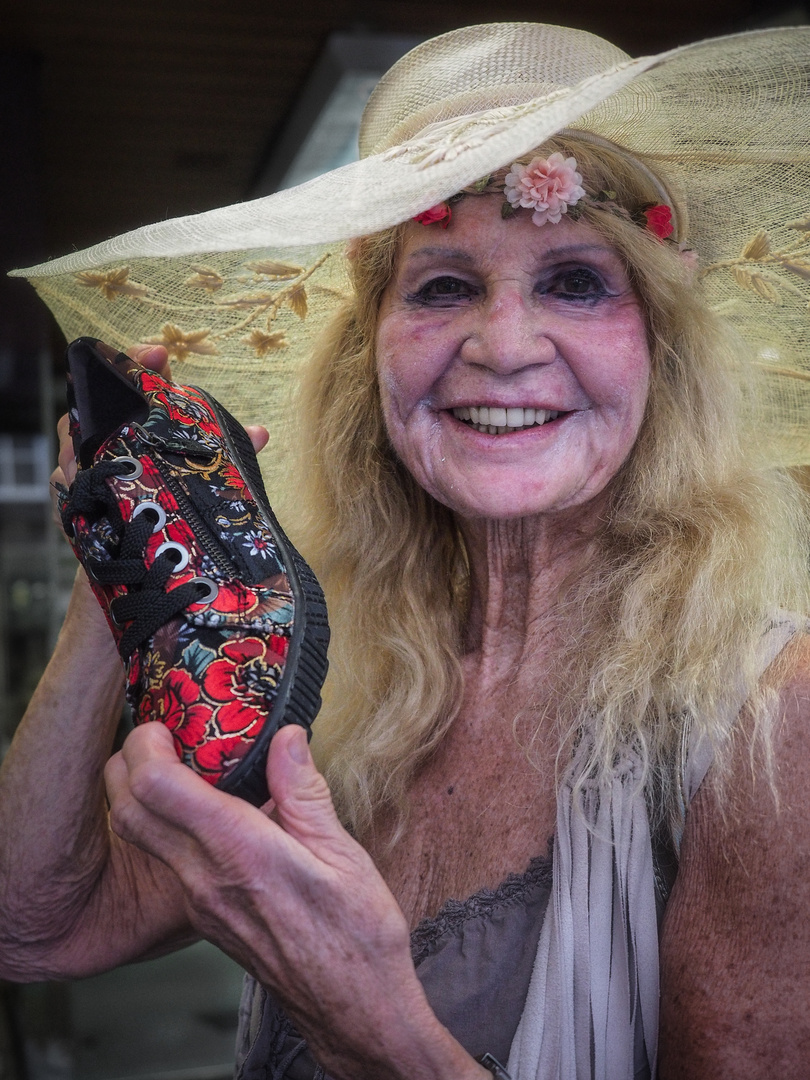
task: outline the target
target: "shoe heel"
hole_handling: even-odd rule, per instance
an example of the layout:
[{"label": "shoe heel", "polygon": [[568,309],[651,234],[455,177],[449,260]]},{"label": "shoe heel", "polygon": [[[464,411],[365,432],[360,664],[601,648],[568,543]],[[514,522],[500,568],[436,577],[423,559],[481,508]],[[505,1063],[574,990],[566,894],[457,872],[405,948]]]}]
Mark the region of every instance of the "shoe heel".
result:
[{"label": "shoe heel", "polygon": [[94,338],[84,337],[75,340],[68,347],[66,355],[68,370],[67,395],[75,457],[82,468],[89,468],[93,463],[94,455],[105,440],[126,423],[143,422],[149,414],[148,400],[124,373],[135,365],[129,358]]}]

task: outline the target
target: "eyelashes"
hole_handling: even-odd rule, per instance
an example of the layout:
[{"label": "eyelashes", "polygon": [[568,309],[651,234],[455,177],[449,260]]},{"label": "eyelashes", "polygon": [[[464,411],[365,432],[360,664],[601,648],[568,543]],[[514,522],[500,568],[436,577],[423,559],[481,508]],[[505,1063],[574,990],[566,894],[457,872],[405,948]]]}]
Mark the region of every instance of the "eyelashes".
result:
[{"label": "eyelashes", "polygon": [[[593,303],[616,295],[608,290],[601,275],[591,267],[576,266],[556,269],[540,278],[534,288],[535,293],[543,297],[556,298],[568,302]],[[407,302],[428,307],[450,307],[472,302],[484,294],[485,290],[481,285],[453,275],[440,275],[429,280],[405,297]]]},{"label": "eyelashes", "polygon": [[436,303],[470,300],[481,294],[481,290],[469,282],[449,275],[444,275],[429,280],[415,292],[406,296],[409,301],[428,305]]},{"label": "eyelashes", "polygon": [[609,295],[601,278],[594,270],[584,267],[578,267],[573,269],[567,269],[556,274],[549,285],[542,289],[543,295],[553,295],[574,300],[595,300]]}]

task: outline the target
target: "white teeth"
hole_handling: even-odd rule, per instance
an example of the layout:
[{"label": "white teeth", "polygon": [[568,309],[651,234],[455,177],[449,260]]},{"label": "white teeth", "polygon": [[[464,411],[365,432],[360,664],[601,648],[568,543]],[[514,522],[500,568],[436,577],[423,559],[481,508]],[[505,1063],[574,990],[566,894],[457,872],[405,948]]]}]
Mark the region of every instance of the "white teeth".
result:
[{"label": "white teeth", "polygon": [[501,434],[534,426],[540,426],[560,415],[558,411],[531,408],[513,407],[506,408],[493,406],[470,406],[456,408],[451,411],[457,419],[467,422],[479,432],[493,434]]}]

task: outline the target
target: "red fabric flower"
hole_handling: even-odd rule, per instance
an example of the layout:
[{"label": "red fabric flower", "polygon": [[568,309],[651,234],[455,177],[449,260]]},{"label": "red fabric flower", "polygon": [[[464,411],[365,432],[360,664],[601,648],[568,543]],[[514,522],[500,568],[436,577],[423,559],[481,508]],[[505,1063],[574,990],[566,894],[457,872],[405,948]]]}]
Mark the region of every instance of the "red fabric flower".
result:
[{"label": "red fabric flower", "polygon": [[415,216],[413,220],[420,224],[427,225],[436,223],[440,223],[443,229],[446,229],[450,223],[452,215],[452,211],[450,206],[446,202],[442,202]]},{"label": "red fabric flower", "polygon": [[671,208],[663,203],[645,208],[643,212],[646,219],[646,228],[655,235],[658,239],[663,240],[667,238],[672,234],[674,227],[671,216]]},{"label": "red fabric flower", "polygon": [[251,746],[251,742],[246,741],[241,735],[225,737],[210,741],[199,747],[193,755],[194,763],[205,779],[212,783],[216,783],[222,775],[246,755]]},{"label": "red fabric flower", "polygon": [[233,581],[221,584],[216,598],[207,606],[214,612],[225,615],[237,615],[246,616],[258,606],[258,598],[256,592],[244,586],[241,582]]},{"label": "red fabric flower", "polygon": [[245,666],[252,660],[265,654],[265,644],[260,638],[245,638],[239,641],[227,642],[219,648],[219,657],[206,667],[202,680],[203,694],[217,702],[229,702],[240,691],[241,675]]},{"label": "red fabric flower", "polygon": [[[223,487],[238,489],[239,495],[243,498],[248,494],[244,479],[236,465],[232,462],[228,461],[224,461],[219,471]],[[227,497],[236,499],[236,495],[228,492]]]},{"label": "red fabric flower", "polygon": [[146,708],[140,709],[143,720],[159,720],[172,732],[177,742],[189,749],[193,749],[205,739],[206,724],[211,712],[210,707],[200,701],[200,687],[188,673],[180,669],[172,669],[167,675],[162,684],[151,689],[145,700]]},{"label": "red fabric flower", "polygon": [[268,696],[274,691],[281,673],[279,667],[271,661],[277,658],[271,653],[269,665],[265,643],[261,639],[251,638],[225,644],[220,650],[220,658],[208,665],[202,679],[202,692],[210,701],[218,703],[215,709],[215,725],[223,735],[247,734],[257,722],[262,723],[266,716]]}]

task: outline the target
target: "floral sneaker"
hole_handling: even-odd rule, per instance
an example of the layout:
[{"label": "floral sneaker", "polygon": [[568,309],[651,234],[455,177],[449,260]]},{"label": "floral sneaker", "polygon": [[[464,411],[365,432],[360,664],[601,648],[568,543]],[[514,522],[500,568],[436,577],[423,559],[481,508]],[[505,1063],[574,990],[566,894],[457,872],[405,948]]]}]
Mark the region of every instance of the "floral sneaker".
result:
[{"label": "floral sneaker", "polygon": [[314,574],[285,536],[268,503],[256,458],[247,434],[221,405],[200,389],[175,385],[93,338],[79,338],[68,347],[68,392],[72,436],[79,470],[72,485],[58,495],[63,526],[107,617],[126,668],[127,694],[136,723],[159,719],[172,731],[179,757],[209,782],[259,805],[268,799],[264,768],[269,741],[281,725],[296,722],[308,730],[319,709],[329,635],[324,598]]}]

